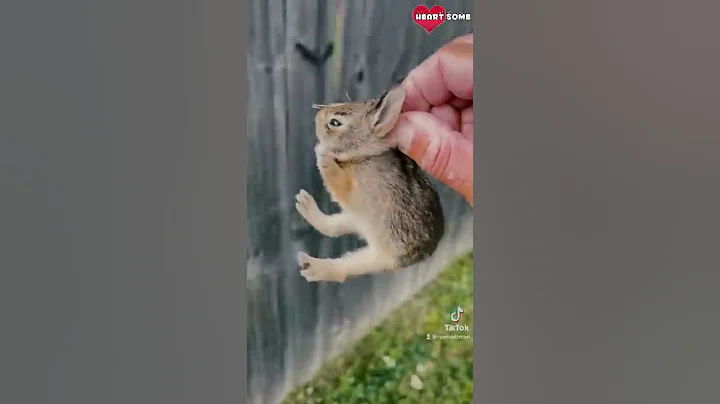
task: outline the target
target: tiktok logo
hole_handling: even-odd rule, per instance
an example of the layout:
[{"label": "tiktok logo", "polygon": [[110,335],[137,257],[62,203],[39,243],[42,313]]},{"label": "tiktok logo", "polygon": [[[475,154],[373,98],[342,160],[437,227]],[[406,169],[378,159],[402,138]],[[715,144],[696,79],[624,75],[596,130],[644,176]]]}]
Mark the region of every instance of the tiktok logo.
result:
[{"label": "tiktok logo", "polygon": [[463,310],[460,306],[457,306],[457,307],[456,311],[452,312],[450,316],[452,322],[459,322],[462,316]]}]

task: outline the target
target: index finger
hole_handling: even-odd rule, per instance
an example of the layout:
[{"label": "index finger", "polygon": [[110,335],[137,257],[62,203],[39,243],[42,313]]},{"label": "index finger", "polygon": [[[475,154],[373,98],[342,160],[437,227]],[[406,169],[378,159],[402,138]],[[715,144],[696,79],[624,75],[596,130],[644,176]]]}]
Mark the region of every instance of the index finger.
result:
[{"label": "index finger", "polygon": [[472,34],[458,38],[441,48],[417,67],[411,71],[402,84],[406,96],[402,111],[420,111],[427,112],[434,106],[446,104],[454,99],[473,100],[473,51]]}]

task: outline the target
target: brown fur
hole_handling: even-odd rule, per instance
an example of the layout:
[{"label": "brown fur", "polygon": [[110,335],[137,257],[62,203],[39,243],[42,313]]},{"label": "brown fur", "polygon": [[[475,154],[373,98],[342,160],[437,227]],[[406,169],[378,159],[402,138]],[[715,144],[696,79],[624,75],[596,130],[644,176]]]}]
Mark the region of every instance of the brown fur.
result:
[{"label": "brown fur", "polygon": [[348,205],[351,199],[352,193],[357,185],[354,175],[354,164],[344,164],[341,166],[332,158],[326,158],[319,166],[319,170],[326,188],[330,195],[332,200],[342,206]]},{"label": "brown fur", "polygon": [[422,261],[434,252],[444,232],[444,217],[438,194],[422,171],[414,161],[397,150],[387,139],[387,135],[398,119],[404,99],[403,90],[395,89],[374,100],[333,104],[321,107],[315,118],[317,145],[315,150],[318,168],[331,199],[340,205],[342,213],[328,215],[320,211],[313,197],[302,189],[296,197],[296,208],[306,221],[325,236],[334,237],[354,233],[367,241],[367,247],[350,252],[339,258],[316,259],[301,251],[298,256],[302,276],[309,281],[327,281],[342,282],[349,277],[400,269]]}]

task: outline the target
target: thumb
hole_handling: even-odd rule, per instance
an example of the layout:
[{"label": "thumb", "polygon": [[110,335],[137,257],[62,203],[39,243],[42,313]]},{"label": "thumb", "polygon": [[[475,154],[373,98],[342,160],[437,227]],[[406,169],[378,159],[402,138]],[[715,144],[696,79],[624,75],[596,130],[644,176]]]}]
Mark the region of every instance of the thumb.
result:
[{"label": "thumb", "polygon": [[452,129],[448,124],[425,112],[413,111],[402,114],[390,134],[390,138],[394,140],[399,150],[417,162],[421,168],[462,195],[472,207],[473,201],[473,144],[460,133]]}]

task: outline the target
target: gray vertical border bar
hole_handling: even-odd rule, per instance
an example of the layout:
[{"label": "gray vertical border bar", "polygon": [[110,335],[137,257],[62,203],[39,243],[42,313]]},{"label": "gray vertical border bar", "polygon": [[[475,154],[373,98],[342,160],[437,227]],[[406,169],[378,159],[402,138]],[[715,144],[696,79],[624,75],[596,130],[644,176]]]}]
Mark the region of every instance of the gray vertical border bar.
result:
[{"label": "gray vertical border bar", "polygon": [[111,346],[112,403],[243,403],[247,394],[246,313],[246,289],[247,227],[246,218],[247,166],[247,14],[246,3],[229,1],[154,0],[147,2],[100,3],[94,6],[98,56],[106,75],[106,118],[113,142],[111,150],[112,190],[111,229],[112,251],[111,316],[113,324]]},{"label": "gray vertical border bar", "polygon": [[3,1],[0,6],[0,325],[0,403],[76,404],[243,403],[247,398],[246,315],[246,198],[247,2],[238,1],[150,0],[139,2],[117,1]]},{"label": "gray vertical border bar", "polygon": [[154,0],[145,2],[93,3],[91,24],[97,63],[104,73],[106,132],[112,136],[111,159],[111,314],[112,327],[110,368],[112,403],[239,403],[246,398],[246,266],[247,232],[246,214],[247,140],[246,135],[247,63],[247,3],[227,1]]},{"label": "gray vertical border bar", "polygon": [[246,306],[247,225],[246,221],[247,165],[247,3],[228,1],[154,0],[145,2],[106,2],[89,5],[92,17],[90,22],[98,68],[104,72],[104,120],[112,141],[110,162],[111,172],[111,258],[112,281],[110,287],[112,334],[110,344],[111,403],[243,403],[247,395]]},{"label": "gray vertical border bar", "polygon": [[476,402],[487,404],[544,403],[620,404],[719,403],[720,342],[720,251],[720,115],[720,44],[720,2],[626,0],[618,1],[486,1],[475,9],[475,117],[477,164],[475,255],[475,328]]}]

